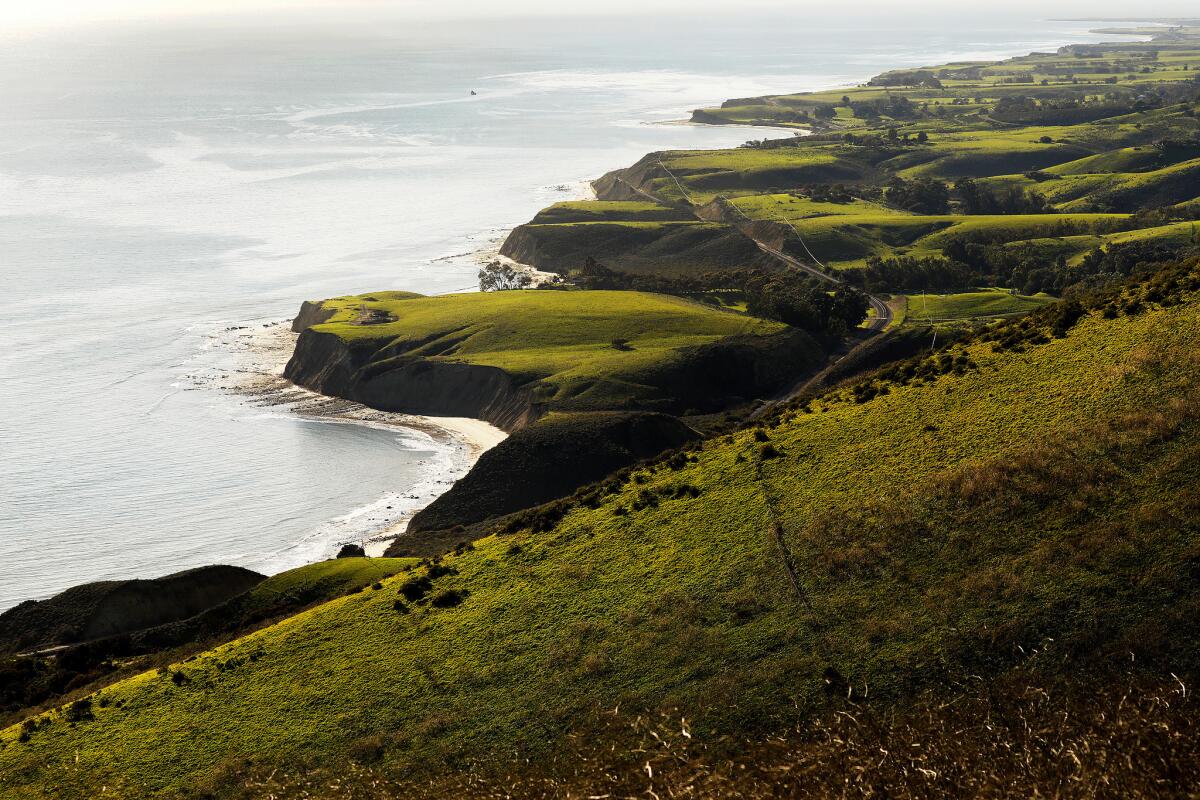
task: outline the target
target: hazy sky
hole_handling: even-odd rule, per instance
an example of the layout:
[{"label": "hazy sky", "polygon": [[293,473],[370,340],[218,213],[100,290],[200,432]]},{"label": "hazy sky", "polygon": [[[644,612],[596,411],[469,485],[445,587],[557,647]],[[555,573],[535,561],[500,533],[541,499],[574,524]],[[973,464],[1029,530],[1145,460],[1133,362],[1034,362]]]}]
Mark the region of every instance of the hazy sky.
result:
[{"label": "hazy sky", "polygon": [[[559,0],[365,0],[169,0],[0,0],[0,26],[45,25],[107,19],[120,19],[220,13],[271,12],[320,8],[385,10],[390,13],[425,17],[468,16],[494,16],[500,14],[562,14],[574,11],[580,13],[622,13],[689,9],[694,11],[729,9],[747,6],[747,0],[608,0],[601,3],[583,3]],[[961,7],[962,1],[972,3],[974,10],[1015,8],[1045,16],[1141,16],[1200,14],[1192,0],[1004,0],[995,3],[976,0],[843,0],[836,7],[912,8]],[[829,13],[828,0],[749,0],[755,6],[781,8],[793,13],[807,6]]]}]

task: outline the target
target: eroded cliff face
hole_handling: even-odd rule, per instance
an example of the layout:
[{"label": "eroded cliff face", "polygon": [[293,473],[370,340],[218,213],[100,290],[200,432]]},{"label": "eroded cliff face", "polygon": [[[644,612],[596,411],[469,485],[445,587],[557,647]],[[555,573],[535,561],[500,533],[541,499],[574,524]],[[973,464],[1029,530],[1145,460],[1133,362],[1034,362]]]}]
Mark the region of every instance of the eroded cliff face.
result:
[{"label": "eroded cliff face", "polygon": [[517,386],[509,374],[497,368],[400,355],[375,361],[384,343],[370,340],[349,344],[334,334],[310,328],[301,331],[292,357],[285,368],[284,377],[299,385],[327,395],[349,399],[378,410],[414,414],[469,417],[484,420],[509,433],[535,421],[541,412],[530,392]]},{"label": "eroded cliff face", "polygon": [[649,153],[633,165],[629,167],[611,171],[593,182],[592,186],[598,200],[643,200],[648,199],[645,193],[650,181],[657,177],[665,177],[666,173],[660,165],[663,153]]},{"label": "eroded cliff face", "polygon": [[291,331],[299,333],[308,328],[328,321],[335,314],[333,310],[325,308],[321,302],[304,301],[297,316],[292,320]]},{"label": "eroded cliff face", "polygon": [[502,244],[498,253],[521,264],[532,266],[542,269],[546,268],[538,247],[539,242],[538,237],[534,234],[530,225],[526,224],[518,226],[511,231]]},{"label": "eroded cliff face", "polygon": [[518,432],[484,454],[472,470],[443,495],[412,519],[406,536],[397,541],[389,552],[406,554],[421,551],[420,534],[475,524],[568,495],[580,486],[600,479],[623,467],[699,438],[699,434],[671,415],[648,412],[599,412],[550,416],[530,428]]}]

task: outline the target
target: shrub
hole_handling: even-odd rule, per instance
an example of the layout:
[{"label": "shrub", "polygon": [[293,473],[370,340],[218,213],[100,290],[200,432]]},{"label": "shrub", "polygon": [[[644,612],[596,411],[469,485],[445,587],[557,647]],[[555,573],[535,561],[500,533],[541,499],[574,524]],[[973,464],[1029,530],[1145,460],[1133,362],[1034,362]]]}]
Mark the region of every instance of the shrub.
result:
[{"label": "shrub", "polygon": [[427,576],[417,576],[409,579],[400,586],[400,594],[405,598],[411,602],[416,602],[424,598],[432,588],[432,582]]},{"label": "shrub", "polygon": [[340,558],[362,557],[366,556],[364,548],[362,546],[355,544],[347,544],[342,546],[335,558],[342,559]]},{"label": "shrub", "polygon": [[440,592],[431,599],[431,606],[438,608],[452,608],[458,606],[465,600],[468,595],[467,590],[449,589]]},{"label": "shrub", "polygon": [[68,708],[66,712],[66,718],[68,722],[76,723],[94,719],[91,698],[83,698],[73,702]]},{"label": "shrub", "polygon": [[386,739],[380,734],[359,738],[349,744],[348,753],[351,759],[360,763],[367,764],[379,761],[382,757],[386,748]]},{"label": "shrub", "polygon": [[427,569],[427,574],[430,580],[435,580],[443,576],[458,574],[458,570],[452,566],[444,564],[440,562],[430,563]]}]

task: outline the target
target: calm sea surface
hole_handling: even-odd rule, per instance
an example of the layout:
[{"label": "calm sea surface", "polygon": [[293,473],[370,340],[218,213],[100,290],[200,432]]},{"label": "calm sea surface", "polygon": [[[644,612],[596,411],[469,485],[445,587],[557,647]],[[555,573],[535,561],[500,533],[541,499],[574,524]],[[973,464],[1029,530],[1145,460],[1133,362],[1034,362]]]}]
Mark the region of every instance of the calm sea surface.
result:
[{"label": "calm sea surface", "polygon": [[794,16],[476,21],[437,24],[329,17],[103,26],[40,34],[0,34],[0,609],[92,579],[156,575],[216,561],[272,571],[327,556],[355,523],[355,511],[436,478],[453,455],[425,435],[314,421],[259,408],[194,378],[225,369],[228,329],[285,319],[307,298],[390,288],[433,293],[472,287],[479,250],[550,202],[579,195],[581,182],[659,148],[731,146],[762,132],[651,123],[684,117],[689,109],[733,97],[852,83],[888,68],[965,58],[990,58],[1096,39],[1083,24],[999,18],[827,20],[798,13]]}]

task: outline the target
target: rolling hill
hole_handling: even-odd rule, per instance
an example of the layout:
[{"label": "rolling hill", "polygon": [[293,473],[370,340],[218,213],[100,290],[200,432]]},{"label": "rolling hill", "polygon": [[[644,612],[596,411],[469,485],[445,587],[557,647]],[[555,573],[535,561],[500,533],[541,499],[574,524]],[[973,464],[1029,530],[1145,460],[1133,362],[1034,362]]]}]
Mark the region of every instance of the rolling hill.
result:
[{"label": "rolling hill", "polygon": [[19,797],[35,786],[62,798],[91,796],[101,784],[128,797],[202,787],[219,793],[262,771],[325,775],[351,759],[376,776],[510,766],[562,750],[567,734],[599,729],[604,709],[671,711],[698,737],[771,730],[847,696],[872,704],[901,704],[959,675],[1001,676],[1020,667],[1045,680],[1085,664],[1127,663],[1131,651],[1147,673],[1192,675],[1195,651],[1188,621],[1196,611],[1198,400],[1200,278],[1194,261],[1096,299],[1088,309],[1058,304],[783,411],[762,425],[703,442],[534,511],[465,549],[382,581],[382,588],[333,601],[166,670],[131,678],[94,694],[86,708],[48,713],[0,735],[0,797]]}]

